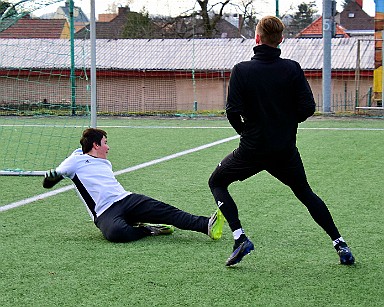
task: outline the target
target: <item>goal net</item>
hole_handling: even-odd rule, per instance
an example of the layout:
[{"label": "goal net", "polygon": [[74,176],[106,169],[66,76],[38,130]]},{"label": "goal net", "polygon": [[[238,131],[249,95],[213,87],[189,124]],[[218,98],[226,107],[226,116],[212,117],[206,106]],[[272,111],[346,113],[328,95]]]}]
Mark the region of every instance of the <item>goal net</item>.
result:
[{"label": "goal net", "polygon": [[[7,150],[0,160],[0,174],[37,174],[56,165],[77,146],[81,131],[91,123],[90,111],[94,114],[96,108],[89,108],[97,75],[97,116],[113,117],[164,116],[192,117],[199,116],[223,116],[225,107],[230,74],[234,64],[251,59],[253,55],[255,25],[262,16],[274,15],[276,1],[266,0],[261,7],[258,1],[229,1],[211,0],[207,1],[139,0],[106,1],[84,0],[59,0],[19,1],[9,0],[0,2],[0,136]],[[337,25],[331,44],[331,67],[328,93],[332,93],[330,104],[332,113],[353,114],[358,110],[383,109],[382,37],[373,34],[384,18],[384,13],[368,16],[356,2],[351,2],[356,15],[354,27],[359,30],[347,29]],[[301,14],[297,1],[280,1],[280,11],[276,12],[285,24],[284,41],[280,44],[281,56],[299,62],[313,91],[318,113],[323,112],[324,88],[322,72],[324,61],[321,14],[313,14],[310,19]],[[95,13],[95,29],[91,34],[90,15],[92,3],[97,2]],[[348,9],[338,6],[340,22],[349,21]],[[93,47],[94,42],[97,55],[94,67],[91,58]],[[90,75],[97,70],[93,79]]]},{"label": "goal net", "polygon": [[76,147],[83,128],[89,126],[90,121],[89,110],[90,95],[89,84],[89,44],[84,41],[74,41],[71,36],[71,21],[65,10],[48,19],[38,19],[33,15],[36,10],[47,8],[60,1],[0,1],[0,94],[0,138],[3,144],[4,151],[0,160],[0,175],[41,175],[46,170],[55,166]]}]

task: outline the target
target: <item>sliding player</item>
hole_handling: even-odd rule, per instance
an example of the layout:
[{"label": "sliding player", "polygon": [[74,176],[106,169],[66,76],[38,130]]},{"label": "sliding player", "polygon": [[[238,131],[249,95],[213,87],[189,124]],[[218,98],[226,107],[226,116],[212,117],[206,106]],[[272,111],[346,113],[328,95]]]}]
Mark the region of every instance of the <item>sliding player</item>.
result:
[{"label": "sliding player", "polygon": [[111,162],[106,158],[110,148],[107,143],[107,133],[100,129],[89,128],[84,131],[80,143],[82,148],[75,151],[55,169],[47,172],[43,183],[44,188],[51,188],[65,177],[70,178],[73,182],[92,215],[95,224],[100,230],[106,239],[112,242],[128,242],[152,235],[161,235],[173,233],[175,227],[181,229],[199,232],[208,235],[215,240],[221,238],[224,219],[219,209],[210,217],[198,216],[190,214],[177,208],[146,196],[126,191],[116,179],[113,173]]}]

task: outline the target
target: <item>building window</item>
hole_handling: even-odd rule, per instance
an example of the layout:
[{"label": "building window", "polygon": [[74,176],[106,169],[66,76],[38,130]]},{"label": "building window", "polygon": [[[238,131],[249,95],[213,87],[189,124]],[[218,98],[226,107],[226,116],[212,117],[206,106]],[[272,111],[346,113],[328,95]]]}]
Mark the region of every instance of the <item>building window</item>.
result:
[{"label": "building window", "polygon": [[355,14],[353,13],[349,13],[348,16],[350,18],[354,18],[355,16]]}]

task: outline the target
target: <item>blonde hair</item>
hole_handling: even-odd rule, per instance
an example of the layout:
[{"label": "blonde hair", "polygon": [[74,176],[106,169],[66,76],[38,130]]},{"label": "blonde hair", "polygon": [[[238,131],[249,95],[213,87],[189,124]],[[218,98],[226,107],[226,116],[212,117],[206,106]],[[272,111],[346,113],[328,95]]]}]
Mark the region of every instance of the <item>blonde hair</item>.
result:
[{"label": "blonde hair", "polygon": [[278,46],[282,39],[282,33],[285,27],[282,21],[278,18],[274,16],[264,16],[258,23],[256,27],[256,32],[260,37],[261,41],[265,44],[274,46]]}]

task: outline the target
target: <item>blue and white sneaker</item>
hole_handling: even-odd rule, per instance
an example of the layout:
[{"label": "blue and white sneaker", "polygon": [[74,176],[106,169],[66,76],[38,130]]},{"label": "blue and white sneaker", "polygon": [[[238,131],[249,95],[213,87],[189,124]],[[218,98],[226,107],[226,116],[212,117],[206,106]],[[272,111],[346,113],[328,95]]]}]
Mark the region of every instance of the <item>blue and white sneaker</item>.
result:
[{"label": "blue and white sneaker", "polygon": [[340,260],[340,264],[345,265],[352,265],[355,263],[355,259],[349,247],[347,246],[340,246],[337,248],[337,252],[339,256]]},{"label": "blue and white sneaker", "polygon": [[242,260],[244,256],[248,255],[253,249],[254,251],[254,245],[247,237],[245,240],[236,247],[236,244],[233,252],[227,260],[226,265],[227,266],[232,266],[237,264],[238,263]]}]

